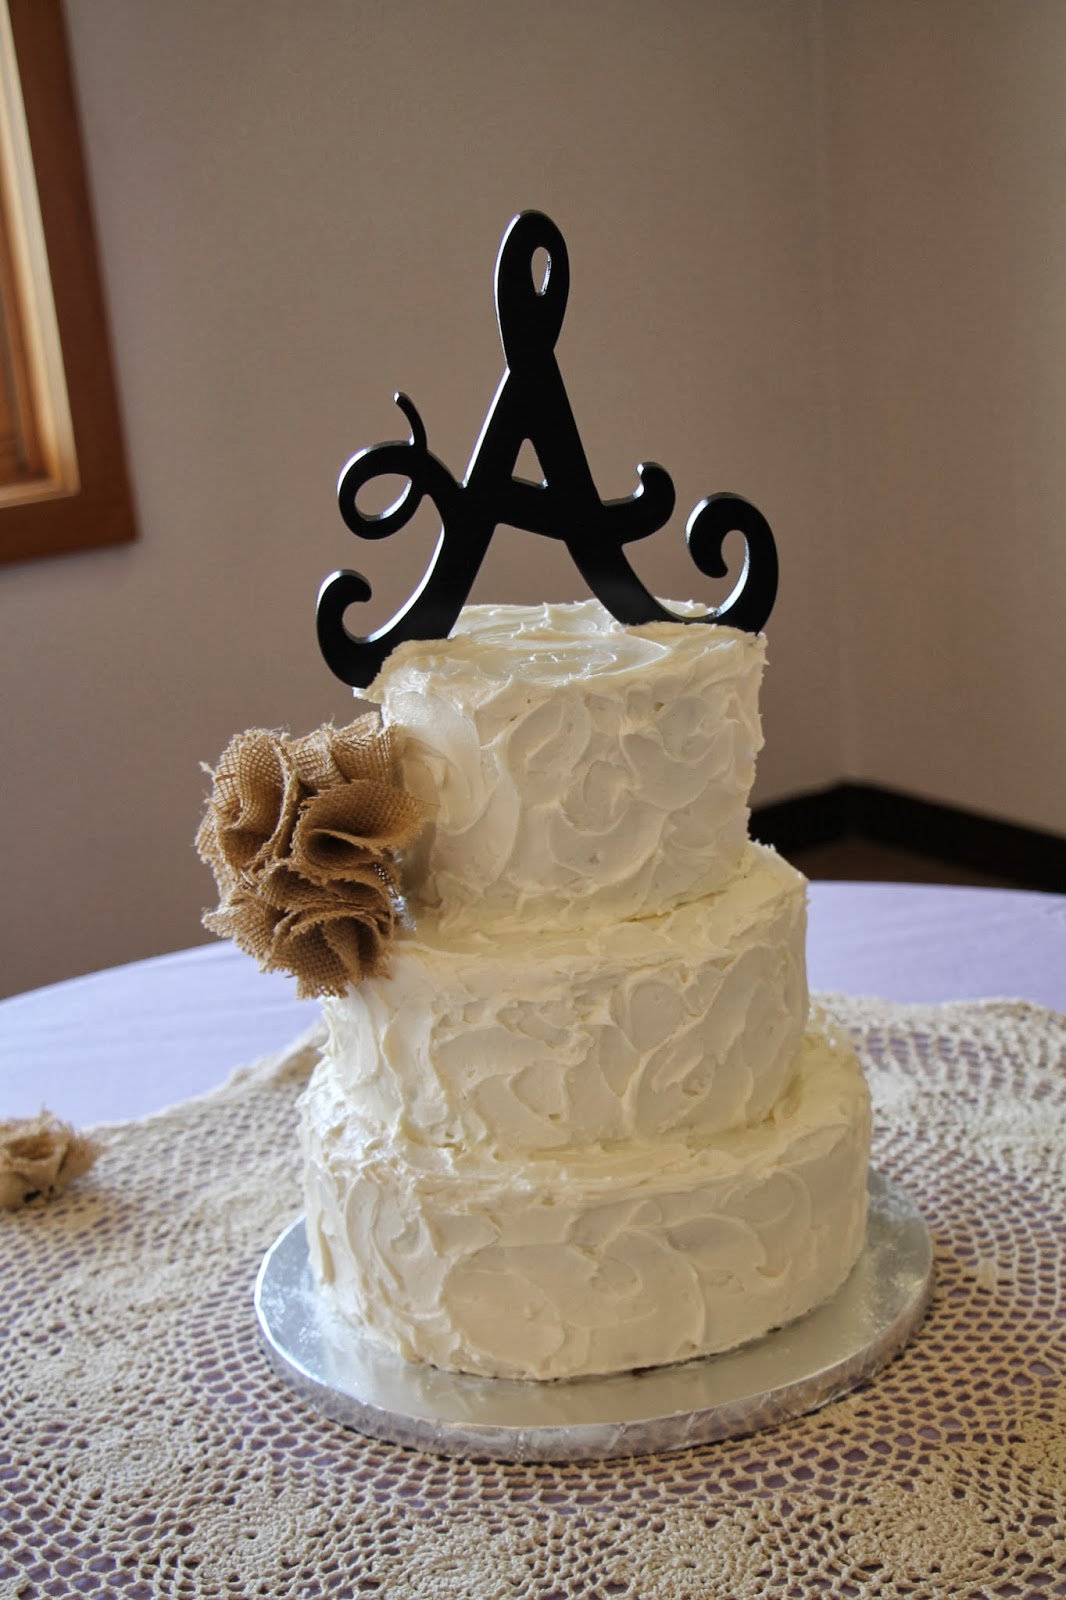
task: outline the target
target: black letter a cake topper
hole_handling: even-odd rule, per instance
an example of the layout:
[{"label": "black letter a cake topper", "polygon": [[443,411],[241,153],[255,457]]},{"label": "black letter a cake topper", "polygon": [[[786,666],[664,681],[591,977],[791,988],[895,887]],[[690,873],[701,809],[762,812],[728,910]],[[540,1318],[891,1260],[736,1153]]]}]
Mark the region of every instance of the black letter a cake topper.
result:
[{"label": "black letter a cake topper", "polygon": [[[569,296],[569,262],[563,235],[547,216],[531,210],[513,219],[499,249],[495,282],[497,317],[507,366],[461,485],[429,450],[422,420],[407,395],[394,396],[410,425],[411,440],[385,443],[359,451],[344,468],[338,487],[339,510],[350,531],[364,538],[381,539],[403,529],[427,495],[441,517],[441,530],[431,565],[409,602],[382,628],[365,639],[350,634],[343,619],[348,606],[371,598],[368,580],[352,570],[333,573],[323,584],[318,599],[318,639],[327,665],[351,687],[368,687],[387,656],[401,641],[446,637],[459,616],[498,523],[563,540],[589,588],[618,621],[629,626],[664,620],[697,625],[714,622],[758,633],[771,613],[777,586],[777,555],[770,526],[754,506],[733,494],[716,494],[700,502],[688,520],[686,541],[699,571],[716,579],[728,575],[722,552],[727,534],[739,530],[746,543],[743,571],[733,592],[721,606],[700,616],[678,616],[662,606],[640,581],[624,555],[623,545],[661,530],[673,512],[676,494],[669,473],[652,462],[638,466],[639,485],[629,498],[603,502],[596,491],[554,352]],[[363,515],[355,500],[364,485],[385,474],[405,478],[408,485],[394,506],[377,515]],[[515,464],[526,440],[535,448],[545,480],[539,485],[514,477]],[[549,269],[539,289],[533,275],[535,253],[545,250]]]}]

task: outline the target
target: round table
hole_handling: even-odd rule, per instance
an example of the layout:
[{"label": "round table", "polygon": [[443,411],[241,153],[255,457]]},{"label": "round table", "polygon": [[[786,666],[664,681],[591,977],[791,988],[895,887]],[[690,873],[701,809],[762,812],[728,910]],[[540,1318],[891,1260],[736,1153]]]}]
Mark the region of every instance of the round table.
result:
[{"label": "round table", "polygon": [[[290,977],[260,974],[252,961],[226,943],[200,946],[78,978],[0,1001],[0,1118],[34,1115],[43,1105],[78,1126],[137,1118],[205,1092],[224,1081],[233,1068],[283,1047],[318,1017],[317,1002],[296,1000]],[[1066,1013],[1066,897],[1024,891],[908,884],[814,882],[810,886],[808,961],[811,990],[908,1002],[1015,997]]]},{"label": "round table", "polygon": [[873,1381],[809,1415],[703,1447],[598,1461],[481,1461],[404,1447],[339,1426],[315,1410],[263,1357],[252,1294],[265,1253],[300,1212],[296,1100],[314,1061],[310,1048],[287,1048],[319,1012],[226,945],[202,946],[0,1001],[0,1120],[47,1106],[78,1126],[125,1120],[96,1134],[98,1163],[59,1197],[3,1213],[0,1228],[0,1468],[5,1537],[0,1543],[0,1593],[107,1592],[118,1599],[382,1592],[398,1600],[499,1593],[681,1600],[696,1594],[916,1595],[945,1600],[1053,1592],[1066,1563],[1065,1415],[1060,1370],[1064,1198],[1061,1165],[1066,1024],[1066,898],[983,889],[820,883],[810,887],[811,988],[838,995],[830,1014],[852,1036],[872,1089],[875,1168],[921,1212],[934,1241],[937,1280],[931,1309],[911,1342]]}]

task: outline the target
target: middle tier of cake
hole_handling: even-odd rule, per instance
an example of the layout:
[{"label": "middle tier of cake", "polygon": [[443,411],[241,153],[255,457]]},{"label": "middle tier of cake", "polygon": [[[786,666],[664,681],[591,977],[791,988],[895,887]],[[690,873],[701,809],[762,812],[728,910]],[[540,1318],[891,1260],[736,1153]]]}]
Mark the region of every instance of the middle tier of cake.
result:
[{"label": "middle tier of cake", "polygon": [[398,1136],[448,1151],[486,1151],[514,1155],[654,1139],[679,1129],[707,1135],[764,1119],[788,1086],[807,1021],[804,878],[770,849],[751,844],[734,881],[720,892],[658,916],[612,923],[592,931],[540,931],[526,938],[500,935],[488,924],[481,934],[442,935],[427,918],[392,947],[389,978],[365,981],[347,996],[323,1002],[329,1039],[325,1051],[345,1095],[345,1116],[366,1138]]}]

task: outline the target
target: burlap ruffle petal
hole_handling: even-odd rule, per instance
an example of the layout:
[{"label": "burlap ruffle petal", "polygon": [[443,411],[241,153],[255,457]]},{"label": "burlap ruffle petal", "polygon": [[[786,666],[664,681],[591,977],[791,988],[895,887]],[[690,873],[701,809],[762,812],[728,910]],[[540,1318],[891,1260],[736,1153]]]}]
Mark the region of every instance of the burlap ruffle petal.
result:
[{"label": "burlap ruffle petal", "polygon": [[[339,876],[330,881],[307,878],[287,865],[277,864],[262,875],[254,891],[264,904],[284,913],[309,910],[326,903],[369,905],[372,898],[376,897],[393,906],[398,873],[395,862],[369,858],[365,862],[348,864],[343,877]],[[358,888],[366,893],[353,893]]]},{"label": "burlap ruffle petal", "polygon": [[253,893],[243,890],[239,885],[232,888],[218,908],[204,913],[202,919],[203,925],[218,937],[229,939],[255,959],[263,970],[270,970],[269,961],[275,926],[284,912],[269,905]]},{"label": "burlap ruffle petal", "polygon": [[[343,787],[330,790],[304,803],[293,834],[291,858],[298,871],[313,881],[325,883],[337,878],[363,882],[366,863],[397,849],[410,839],[420,820],[420,809],[412,797],[373,779],[354,779]],[[360,832],[353,831],[353,819],[357,819]]]},{"label": "burlap ruffle petal", "polygon": [[395,854],[412,841],[422,825],[422,810],[413,798],[393,784],[390,740],[373,713],[340,730],[328,725],[298,739],[264,730],[251,730],[230,742],[214,775],[214,789],[196,840],[201,857],[214,871],[221,904],[202,918],[210,931],[232,940],[268,970],[287,970],[296,976],[300,996],[343,993],[349,984],[385,971],[387,946],[396,925],[399,873]]},{"label": "burlap ruffle petal", "polygon": [[392,935],[395,918],[391,898],[353,887],[346,903],[324,902],[291,912],[275,925],[270,964],[295,973],[300,997],[345,993],[354,970],[371,975],[383,969],[387,944]]},{"label": "burlap ruffle petal", "polygon": [[297,978],[297,993],[300,998],[343,994],[351,982],[385,971],[387,951],[397,920],[396,899],[373,867],[366,867],[364,882],[332,885],[327,888],[296,881],[285,904],[272,904],[250,890],[237,885],[223,906],[204,915],[204,925],[218,936],[228,938],[256,959],[263,971],[287,971]]},{"label": "burlap ruffle petal", "polygon": [[251,730],[231,740],[214,774],[214,792],[196,839],[201,858],[214,869],[222,866],[231,876],[253,869],[258,863],[287,853],[301,797],[299,776],[285,757],[277,736],[262,730]]},{"label": "burlap ruffle petal", "polygon": [[0,1121],[0,1209],[14,1209],[37,1197],[50,1198],[63,1190],[76,1178],[87,1172],[95,1163],[101,1147],[46,1110],[35,1118]]},{"label": "burlap ruffle petal", "polygon": [[387,730],[383,730],[375,714],[370,712],[341,730],[328,724],[310,734],[287,741],[290,758],[300,780],[311,792],[321,792],[353,779],[373,779],[392,786],[392,754]]}]

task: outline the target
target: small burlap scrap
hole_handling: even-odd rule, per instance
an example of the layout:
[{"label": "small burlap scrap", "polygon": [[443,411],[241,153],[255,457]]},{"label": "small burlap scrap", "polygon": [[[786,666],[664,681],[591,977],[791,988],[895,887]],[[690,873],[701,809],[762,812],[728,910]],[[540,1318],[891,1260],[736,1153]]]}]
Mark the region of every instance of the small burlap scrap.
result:
[{"label": "small burlap scrap", "polygon": [[359,1435],[321,1417],[273,1372],[259,1343],[251,1291],[265,1250],[302,1207],[295,1102],[317,1057],[314,1037],[242,1074],[214,1096],[111,1131],[97,1169],[54,1203],[0,1216],[0,1600],[83,1594],[125,1600],[350,1600],[1025,1600],[1066,1596],[1066,1403],[1062,1303],[1066,1274],[1066,1019],[1019,1003],[914,1007],[823,998],[834,1025],[849,1028],[872,1085],[875,1165],[917,1202],[933,1233],[938,1268],[933,1306],[914,1340],[870,1383],[824,1409],[762,1432],[676,1453],[601,1462],[522,1464],[430,1456]]},{"label": "small burlap scrap", "polygon": [[215,875],[221,903],[202,917],[205,927],[252,955],[264,971],[285,970],[295,975],[301,998],[344,993],[350,983],[387,971],[387,947],[395,929],[399,903],[397,852],[413,840],[423,823],[420,805],[393,782],[390,738],[373,712],[338,730],[331,723],[300,739],[257,728],[233,738],[213,774],[213,789],[196,841],[199,854]]},{"label": "small burlap scrap", "polygon": [[0,1121],[0,1209],[15,1209],[35,1199],[50,1199],[61,1193],[71,1182],[91,1170],[102,1148],[96,1141],[78,1133],[48,1110],[43,1110],[37,1117]]}]

